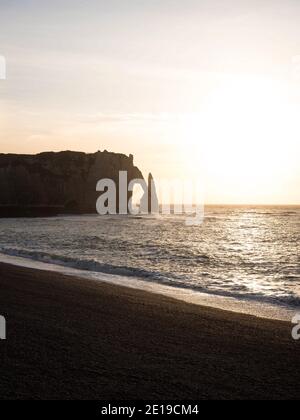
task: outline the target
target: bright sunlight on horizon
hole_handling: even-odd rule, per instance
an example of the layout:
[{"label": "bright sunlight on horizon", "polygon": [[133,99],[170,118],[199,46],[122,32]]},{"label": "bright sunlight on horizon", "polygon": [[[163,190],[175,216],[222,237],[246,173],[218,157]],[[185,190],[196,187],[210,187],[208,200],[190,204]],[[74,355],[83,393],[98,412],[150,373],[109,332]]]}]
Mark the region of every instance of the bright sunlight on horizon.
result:
[{"label": "bright sunlight on horizon", "polygon": [[14,2],[0,2],[0,55],[6,58],[7,80],[0,80],[0,153],[38,153],[44,151],[75,150],[89,152],[105,150],[135,155],[135,163],[145,174],[151,171],[156,178],[193,178],[203,183],[206,203],[214,204],[300,204],[300,120],[300,3],[295,0],[280,1],[196,0],[131,1],[127,8],[121,0],[92,0],[87,4],[77,0],[46,1],[28,0],[14,8]]}]

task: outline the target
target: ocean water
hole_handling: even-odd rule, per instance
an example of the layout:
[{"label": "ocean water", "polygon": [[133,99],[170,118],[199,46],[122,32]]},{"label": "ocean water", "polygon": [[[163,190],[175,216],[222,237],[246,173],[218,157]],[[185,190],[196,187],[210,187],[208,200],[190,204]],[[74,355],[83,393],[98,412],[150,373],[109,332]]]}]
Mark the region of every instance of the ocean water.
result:
[{"label": "ocean water", "polygon": [[132,279],[138,279],[151,285],[167,286],[193,293],[202,293],[212,296],[227,297],[251,303],[265,303],[292,308],[300,308],[300,207],[206,207],[204,224],[199,226],[186,226],[184,216],[133,217],[89,216],[68,216],[52,218],[22,219],[0,219],[0,252],[3,254],[93,273],[101,273],[107,276],[118,276],[118,281],[125,285]]}]

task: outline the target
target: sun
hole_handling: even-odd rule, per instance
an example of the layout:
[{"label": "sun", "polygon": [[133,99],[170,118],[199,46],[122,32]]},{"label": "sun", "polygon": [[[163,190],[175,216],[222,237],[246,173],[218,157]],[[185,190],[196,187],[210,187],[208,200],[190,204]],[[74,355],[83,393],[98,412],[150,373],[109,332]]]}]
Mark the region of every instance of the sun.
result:
[{"label": "sun", "polygon": [[235,77],[228,80],[219,87],[203,104],[200,111],[192,115],[187,116],[182,126],[181,136],[184,136],[185,153],[189,155],[189,167],[197,168],[198,175],[205,177],[207,186],[217,192],[226,201],[243,203],[258,202],[267,203],[282,186],[283,179],[291,162],[291,146],[295,146],[295,138],[297,117],[289,101],[288,94],[281,84],[271,80],[248,77]]}]

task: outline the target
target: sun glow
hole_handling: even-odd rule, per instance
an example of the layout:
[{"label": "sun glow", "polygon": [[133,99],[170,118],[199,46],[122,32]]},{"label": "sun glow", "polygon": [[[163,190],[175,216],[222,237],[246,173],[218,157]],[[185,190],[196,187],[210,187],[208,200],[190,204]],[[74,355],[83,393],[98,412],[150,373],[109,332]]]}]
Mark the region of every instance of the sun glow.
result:
[{"label": "sun glow", "polygon": [[198,167],[196,175],[205,177],[205,185],[208,192],[218,196],[218,202],[244,203],[259,202],[263,204],[274,201],[274,197],[285,188],[288,182],[291,168],[295,171],[298,166],[296,156],[299,156],[299,128],[297,124],[297,111],[289,100],[288,90],[278,83],[267,80],[251,78],[234,78],[221,85],[209,98],[198,113],[185,118],[180,136],[184,136],[185,153],[189,155],[189,167]]}]

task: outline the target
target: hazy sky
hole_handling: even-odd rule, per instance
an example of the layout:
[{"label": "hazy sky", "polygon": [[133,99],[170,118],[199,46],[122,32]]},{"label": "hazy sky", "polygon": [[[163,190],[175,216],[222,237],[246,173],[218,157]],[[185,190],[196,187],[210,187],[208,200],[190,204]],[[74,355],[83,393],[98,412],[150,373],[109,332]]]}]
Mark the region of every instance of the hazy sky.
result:
[{"label": "hazy sky", "polygon": [[0,54],[7,60],[7,80],[0,80],[0,151],[23,153],[68,149],[92,152],[106,149],[135,155],[136,163],[145,173],[150,170],[158,177],[192,176],[203,180],[208,202],[300,203],[300,24],[300,0],[147,0],[59,0],[0,0]]}]

